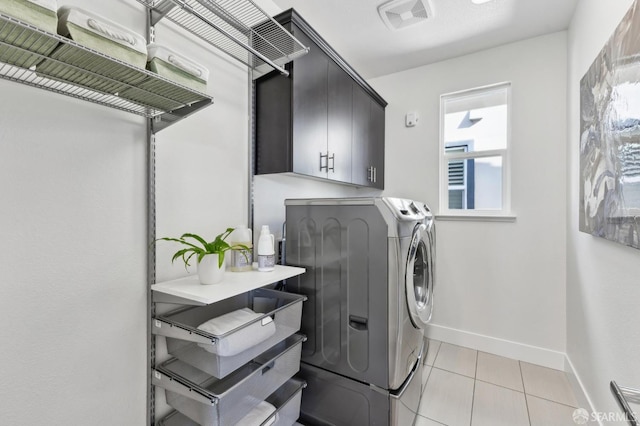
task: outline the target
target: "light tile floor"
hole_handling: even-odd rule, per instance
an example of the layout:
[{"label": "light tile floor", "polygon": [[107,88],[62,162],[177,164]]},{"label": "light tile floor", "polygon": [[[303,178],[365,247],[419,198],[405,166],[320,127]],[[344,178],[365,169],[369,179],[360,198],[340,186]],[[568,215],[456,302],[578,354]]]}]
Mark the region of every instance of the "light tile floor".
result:
[{"label": "light tile floor", "polygon": [[565,372],[547,368],[462,347],[431,340],[425,363],[425,375],[428,375],[415,426],[566,426],[575,426],[572,415],[578,404]]}]

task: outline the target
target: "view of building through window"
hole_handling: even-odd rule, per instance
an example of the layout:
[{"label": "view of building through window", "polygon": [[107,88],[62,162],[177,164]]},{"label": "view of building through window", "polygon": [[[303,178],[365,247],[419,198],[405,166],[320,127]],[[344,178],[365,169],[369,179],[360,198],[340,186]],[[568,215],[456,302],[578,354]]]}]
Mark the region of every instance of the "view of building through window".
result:
[{"label": "view of building through window", "polygon": [[508,166],[509,111],[508,104],[510,84],[499,85],[442,96],[441,121],[442,130],[441,159],[442,176],[441,183],[441,206],[459,213],[466,210],[477,211],[508,211],[506,173]]}]

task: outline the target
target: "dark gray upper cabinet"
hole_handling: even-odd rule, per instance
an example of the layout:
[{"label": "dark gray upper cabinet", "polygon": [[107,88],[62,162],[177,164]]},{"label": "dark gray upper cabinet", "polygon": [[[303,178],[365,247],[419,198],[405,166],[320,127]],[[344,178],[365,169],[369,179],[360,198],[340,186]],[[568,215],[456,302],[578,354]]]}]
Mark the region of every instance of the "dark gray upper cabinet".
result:
[{"label": "dark gray upper cabinet", "polygon": [[289,77],[273,72],[255,80],[255,106],[256,174],[284,173],[289,172],[346,183],[384,189],[384,109],[387,104],[310,26],[291,8],[274,18],[310,49],[308,54],[296,59],[287,65]]},{"label": "dark gray upper cabinet", "polygon": [[382,189],[384,188],[384,135],[385,129],[384,124],[385,118],[384,107],[371,99],[360,87],[353,86],[353,128],[352,151],[352,161],[353,167],[352,180],[354,184],[371,186]]}]

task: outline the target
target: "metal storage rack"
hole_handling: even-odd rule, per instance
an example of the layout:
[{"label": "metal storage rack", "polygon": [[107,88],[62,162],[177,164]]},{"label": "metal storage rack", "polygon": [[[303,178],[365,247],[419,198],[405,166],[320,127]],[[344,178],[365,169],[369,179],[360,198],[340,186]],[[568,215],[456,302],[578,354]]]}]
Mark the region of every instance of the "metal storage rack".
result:
[{"label": "metal storage rack", "polygon": [[[190,399],[195,395],[206,395],[200,402],[215,404],[208,394],[200,388],[188,388],[193,381],[179,371],[169,372],[156,365],[155,350],[155,336],[165,337],[168,355],[173,357],[170,364],[184,366],[213,378],[227,382],[229,377],[236,377],[268,353],[281,353],[283,342],[292,340],[301,341],[307,338],[299,334],[301,323],[302,303],[308,299],[304,296],[262,288],[281,280],[295,277],[305,272],[304,268],[277,265],[273,272],[229,272],[221,283],[214,285],[201,285],[196,275],[151,285],[153,299],[150,303],[151,328],[150,342],[150,359],[149,424],[163,424],[164,420],[155,419],[154,387],[158,386],[173,395],[181,394]],[[214,346],[223,339],[232,338],[237,342],[242,329],[252,326],[261,325],[265,319],[272,319],[276,331],[270,336],[237,354],[229,356],[220,356],[202,348]],[[256,318],[222,335],[211,334],[198,328],[201,322],[246,307],[259,314]],[[251,396],[251,404],[274,391],[298,371],[299,358],[299,354],[288,362],[287,373],[267,393]],[[172,397],[166,401],[175,409],[197,416],[198,397],[191,401],[182,401]],[[162,315],[156,315],[155,308],[157,303],[166,303],[183,307]],[[200,419],[201,424],[213,424],[208,416],[206,420]],[[226,419],[221,425],[234,424],[232,420]],[[265,366],[272,362],[257,362]]]},{"label": "metal storage rack", "polygon": [[[0,78],[20,83],[139,115],[153,120],[153,131],[156,132],[213,103],[212,97],[176,83],[151,72],[128,64],[81,45],[67,38],[47,32],[8,16],[0,14]],[[53,59],[54,53],[64,51],[64,58]]]},{"label": "metal storage rack", "polygon": [[254,3],[250,0],[136,0],[150,9],[152,26],[165,18],[243,63],[252,69],[254,79],[274,69],[283,74],[288,75],[283,65],[298,57],[307,53],[308,49]]},{"label": "metal storage rack", "polygon": [[[225,303],[217,303],[200,307],[185,307],[163,315],[156,315],[153,320],[152,330],[153,334],[165,337],[169,354],[217,378],[222,378],[239,368],[276,344],[298,332],[301,325],[302,303],[307,300],[306,296],[260,288],[253,290],[225,300]],[[206,319],[217,318],[239,307],[252,309],[257,315],[250,321],[235,329],[222,334],[215,334],[198,328]],[[264,334],[258,333],[265,338],[260,341],[255,340],[254,335],[255,330],[273,330]],[[234,354],[219,351],[230,350],[229,343],[234,349]],[[223,348],[212,351],[222,344]]]},{"label": "metal storage rack", "polygon": [[[307,53],[308,49],[250,0],[135,0],[147,7],[147,41],[155,41],[155,26],[164,18],[249,67],[250,75],[254,79],[273,70],[289,75],[283,66],[295,58]],[[148,411],[147,424],[160,424],[171,419],[181,419],[180,415],[173,414],[157,423],[155,408],[155,395],[154,388],[158,381],[154,327],[158,324],[154,319],[156,315],[156,303],[175,303],[189,305],[207,305],[232,296],[228,291],[214,295],[201,287],[195,290],[189,286],[189,279],[165,283],[156,283],[155,268],[155,251],[151,250],[148,255],[148,279],[149,285],[148,308],[149,325],[148,330],[149,362]],[[148,140],[148,241],[155,241],[155,136],[156,128],[152,119],[147,126]],[[254,278],[250,272],[244,272],[243,279],[251,282],[234,288],[232,293],[237,294],[240,288],[244,292],[303,273],[303,268],[283,268],[272,274],[270,282],[264,282],[266,277]],[[300,391],[296,391],[296,399],[299,412]],[[281,418],[286,419],[297,414],[292,413]],[[288,382],[283,388],[292,385]]]},{"label": "metal storage rack", "polygon": [[[273,426],[289,426],[295,423],[299,416],[302,390],[306,387],[306,383],[298,380],[292,379],[267,398],[266,401],[275,406],[276,410],[270,418],[265,421],[265,424],[270,424]],[[158,422],[157,426],[198,426],[198,424],[186,416],[178,412],[174,412]]]},{"label": "metal storage rack", "polygon": [[286,384],[299,369],[302,342],[307,339],[303,336],[295,335],[278,344],[222,379],[217,379],[186,363],[174,358],[163,363],[155,368],[153,374],[154,384],[165,389],[167,401],[181,412],[201,425],[216,426],[235,425],[260,402]]}]

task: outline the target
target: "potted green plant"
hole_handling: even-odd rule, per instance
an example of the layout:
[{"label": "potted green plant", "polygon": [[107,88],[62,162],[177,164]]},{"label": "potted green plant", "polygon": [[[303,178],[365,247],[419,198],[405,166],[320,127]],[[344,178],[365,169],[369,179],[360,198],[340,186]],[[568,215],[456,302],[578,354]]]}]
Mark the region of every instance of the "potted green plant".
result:
[{"label": "potted green plant", "polygon": [[224,232],[216,236],[212,242],[208,242],[197,234],[187,233],[178,238],[165,237],[157,240],[177,242],[185,246],[174,254],[172,258],[172,262],[179,258],[185,263],[185,269],[189,267],[191,259],[196,255],[198,273],[201,284],[217,284],[222,280],[225,269],[224,254],[230,250],[251,250],[246,246],[242,244],[229,245],[225,240],[234,229],[228,227]]}]

